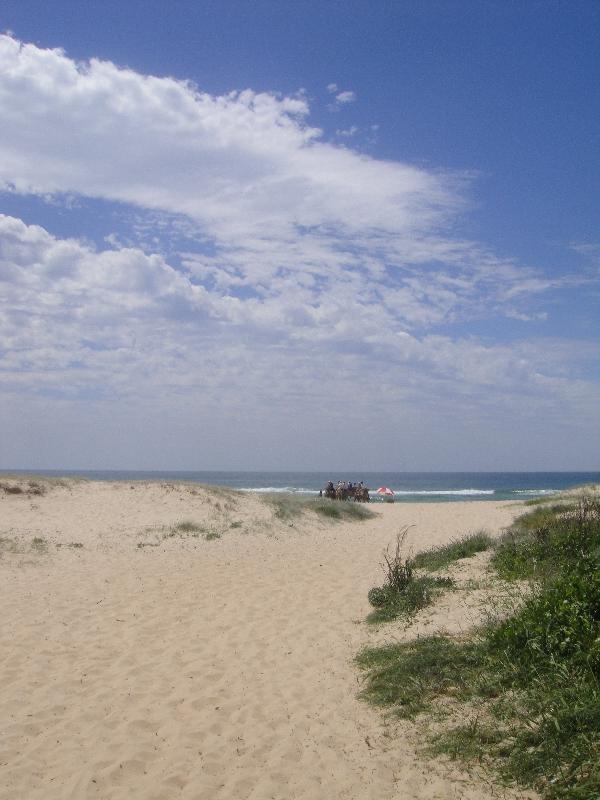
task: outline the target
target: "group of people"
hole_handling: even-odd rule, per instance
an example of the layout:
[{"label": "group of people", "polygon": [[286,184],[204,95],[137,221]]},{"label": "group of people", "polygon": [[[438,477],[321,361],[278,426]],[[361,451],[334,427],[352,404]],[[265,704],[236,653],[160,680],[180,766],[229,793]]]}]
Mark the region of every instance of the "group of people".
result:
[{"label": "group of people", "polygon": [[370,500],[368,488],[364,485],[362,481],[355,483],[343,481],[338,481],[336,486],[330,479],[327,483],[324,489],[319,492],[319,496],[337,500],[353,500],[356,502],[369,502]]}]

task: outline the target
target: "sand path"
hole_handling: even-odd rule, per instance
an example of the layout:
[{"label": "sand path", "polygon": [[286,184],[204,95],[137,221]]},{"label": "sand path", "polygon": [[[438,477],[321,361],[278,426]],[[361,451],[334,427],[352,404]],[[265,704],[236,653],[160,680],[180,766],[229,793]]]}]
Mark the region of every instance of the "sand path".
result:
[{"label": "sand path", "polygon": [[[445,764],[423,760],[416,752],[408,723],[405,738],[389,738],[382,714],[356,699],[359,677],[352,658],[373,637],[405,636],[399,626],[373,633],[365,625],[367,589],[380,581],[379,554],[402,524],[415,524],[411,537],[416,550],[483,527],[497,531],[515,516],[515,506],[491,502],[382,506],[376,519],[356,524],[269,525],[256,499],[223,515],[244,519],[244,529],[232,529],[216,541],[168,539],[159,547],[137,548],[142,530],[181,519],[183,501],[187,518],[216,513],[203,498],[159,489],[131,491],[86,485],[30,501],[15,497],[3,502],[2,534],[22,543],[45,532],[49,552],[5,553],[0,561],[2,622],[0,630],[0,799],[5,800],[169,799],[210,800],[366,800],[500,797],[503,793]],[[466,626],[465,606],[453,594],[437,618],[430,613],[419,625]],[[82,540],[82,549],[65,545]]]}]

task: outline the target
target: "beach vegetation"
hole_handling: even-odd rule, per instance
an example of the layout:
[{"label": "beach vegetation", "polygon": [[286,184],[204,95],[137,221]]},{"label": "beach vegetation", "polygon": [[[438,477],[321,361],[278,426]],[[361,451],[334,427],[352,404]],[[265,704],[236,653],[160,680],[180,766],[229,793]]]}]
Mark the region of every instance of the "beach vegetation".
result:
[{"label": "beach vegetation", "polygon": [[333,501],[329,499],[319,499],[310,501],[307,507],[322,517],[337,520],[363,520],[371,518],[376,515],[367,505],[350,501],[346,502]]},{"label": "beach vegetation", "polygon": [[[396,716],[413,719],[417,714],[430,708],[433,700],[442,696],[466,699],[471,697],[471,685],[474,675],[481,672],[484,667],[479,643],[458,643],[450,638],[438,635],[419,638],[411,642],[390,644],[380,647],[365,648],[357,657],[358,666],[369,674],[360,696],[379,706],[392,707]],[[463,680],[468,673],[470,681]]]},{"label": "beach vegetation", "polygon": [[[198,523],[192,520],[184,520],[162,531],[162,538],[165,539],[177,537],[181,537],[203,538],[208,541],[221,538],[223,532]],[[142,543],[138,543],[138,547],[143,546],[156,546]]]},{"label": "beach vegetation", "polygon": [[404,618],[409,619],[422,609],[430,605],[441,591],[454,587],[454,581],[448,577],[425,576],[414,576],[402,591],[398,591],[387,585],[380,587],[373,587],[368,594],[369,603],[376,609],[368,615],[367,622],[374,624],[392,621],[398,618]]},{"label": "beach vegetation", "polygon": [[191,534],[204,532],[204,527],[194,522],[189,520],[184,521],[180,522],[173,526],[173,530],[177,533],[183,534],[186,533]]},{"label": "beach vegetation", "polygon": [[0,480],[0,488],[5,494],[14,495],[19,495],[23,494],[28,495],[42,495],[46,493],[46,488],[43,484],[36,480],[25,480],[16,478],[12,480]]},{"label": "beach vegetation", "polygon": [[66,478],[55,477],[51,476],[40,476],[32,474],[0,473],[0,492],[10,495],[39,496],[44,495],[49,491],[56,488],[63,488],[78,484],[86,481],[87,479],[73,476]]},{"label": "beach vegetation", "polygon": [[10,537],[2,536],[0,539],[0,554],[5,552],[10,553],[16,553],[19,551],[18,542],[14,538]]},{"label": "beach vegetation", "polygon": [[282,521],[289,521],[299,517],[303,514],[306,508],[307,502],[306,498],[290,493],[266,493],[261,495],[261,499],[273,510],[275,518]]},{"label": "beach vegetation", "polygon": [[41,553],[46,553],[48,549],[48,544],[47,540],[42,537],[34,537],[31,542],[31,549],[36,552]]},{"label": "beach vegetation", "polygon": [[371,623],[387,622],[400,617],[409,618],[431,603],[441,590],[454,586],[451,578],[416,574],[414,559],[405,550],[405,540],[410,526],[406,525],[397,535],[394,548],[390,551],[390,546],[384,551],[381,565],[385,579],[383,585],[372,588],[368,594],[368,600],[375,610],[368,616],[367,621]]},{"label": "beach vegetation", "polygon": [[471,557],[476,554],[488,550],[494,542],[488,532],[482,530],[466,536],[442,546],[418,553],[413,560],[413,568],[423,568],[430,571],[435,571],[442,569],[459,560]]},{"label": "beach vegetation", "polygon": [[590,800],[600,797],[600,567],[600,504],[597,498],[579,497],[572,502],[540,507],[518,519],[499,544],[493,560],[500,575],[516,580],[530,579],[530,589],[508,616],[491,620],[468,639],[437,636],[362,651],[356,660],[367,678],[361,696],[402,716],[422,714],[435,722],[427,747],[434,753],[443,753],[453,758],[473,759],[496,770],[501,780],[534,788],[549,800]]},{"label": "beach vegetation", "polygon": [[5,494],[17,495],[18,494],[23,494],[24,490],[21,486],[17,485],[6,484],[2,484],[1,487]]},{"label": "beach vegetation", "polygon": [[334,521],[360,521],[374,517],[375,513],[366,505],[350,501],[342,502],[332,500],[325,498],[316,498],[290,493],[267,493],[262,496],[263,501],[273,509],[276,519],[288,522],[301,518],[304,514],[312,512],[323,518]]},{"label": "beach vegetation", "polygon": [[598,516],[600,512],[600,499],[586,495],[573,500],[536,508],[516,520],[500,539],[492,558],[492,564],[502,578],[509,580],[535,579],[548,581],[564,572],[576,568],[581,558],[589,558],[600,544],[597,540]]}]

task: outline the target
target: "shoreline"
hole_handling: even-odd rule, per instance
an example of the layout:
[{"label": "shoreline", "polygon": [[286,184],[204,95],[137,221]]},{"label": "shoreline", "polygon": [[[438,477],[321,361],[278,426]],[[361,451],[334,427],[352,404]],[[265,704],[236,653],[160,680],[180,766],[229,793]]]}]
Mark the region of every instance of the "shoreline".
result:
[{"label": "shoreline", "polygon": [[[474,473],[454,472],[429,472],[371,473],[357,472],[370,492],[371,502],[383,502],[377,494],[378,486],[389,486],[394,492],[394,502],[405,504],[432,502],[497,502],[501,500],[520,501],[554,496],[564,491],[570,491],[584,485],[600,485],[600,472],[478,472]],[[251,495],[290,494],[308,498],[317,497],[333,473],[337,481],[338,473],[312,472],[246,472],[195,471],[179,472],[93,471],[41,470],[5,471],[0,473],[0,480],[81,481],[145,484],[187,484],[207,489],[212,488],[234,489]],[[346,473],[344,479],[353,479],[352,473]]]}]

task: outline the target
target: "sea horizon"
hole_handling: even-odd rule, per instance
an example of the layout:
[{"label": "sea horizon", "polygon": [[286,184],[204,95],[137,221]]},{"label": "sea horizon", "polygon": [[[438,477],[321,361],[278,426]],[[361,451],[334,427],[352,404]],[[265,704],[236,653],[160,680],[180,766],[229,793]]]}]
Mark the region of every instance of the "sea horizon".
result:
[{"label": "sea horizon", "polygon": [[376,471],[344,470],[316,471],[276,470],[272,471],[250,470],[104,470],[42,469],[3,469],[2,473],[15,475],[75,478],[105,481],[152,481],[185,482],[224,487],[252,493],[286,493],[316,495],[324,488],[328,480],[343,480],[355,483],[362,481],[369,489],[373,500],[378,499],[375,491],[383,485],[393,490],[396,502],[418,502],[520,500],[546,496],[579,486],[600,483],[600,471]]}]

